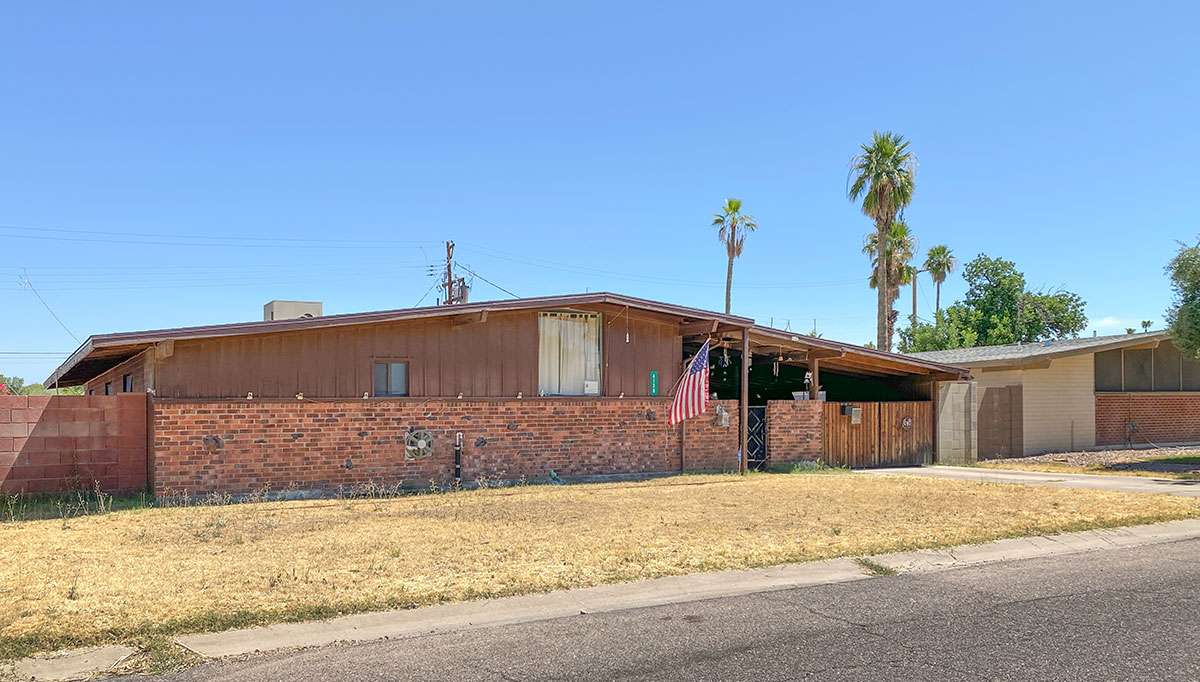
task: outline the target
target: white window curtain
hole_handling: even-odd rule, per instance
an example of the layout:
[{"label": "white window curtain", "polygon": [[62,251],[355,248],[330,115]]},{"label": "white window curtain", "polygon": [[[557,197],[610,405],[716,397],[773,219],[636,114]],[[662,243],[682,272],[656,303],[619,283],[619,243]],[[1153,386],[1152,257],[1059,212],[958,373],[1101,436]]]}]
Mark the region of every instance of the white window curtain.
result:
[{"label": "white window curtain", "polygon": [[539,392],[548,395],[572,395],[599,394],[601,353],[600,348],[600,315],[596,313],[564,312],[539,313]]}]

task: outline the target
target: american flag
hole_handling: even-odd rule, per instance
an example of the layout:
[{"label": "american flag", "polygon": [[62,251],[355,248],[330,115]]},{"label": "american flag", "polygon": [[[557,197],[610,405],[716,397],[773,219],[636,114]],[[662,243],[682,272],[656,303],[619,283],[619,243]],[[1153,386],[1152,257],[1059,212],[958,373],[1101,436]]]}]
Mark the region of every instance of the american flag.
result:
[{"label": "american flag", "polygon": [[669,415],[669,424],[673,425],[681,422],[689,418],[706,412],[709,392],[709,343],[707,340],[689,365],[676,390]]}]

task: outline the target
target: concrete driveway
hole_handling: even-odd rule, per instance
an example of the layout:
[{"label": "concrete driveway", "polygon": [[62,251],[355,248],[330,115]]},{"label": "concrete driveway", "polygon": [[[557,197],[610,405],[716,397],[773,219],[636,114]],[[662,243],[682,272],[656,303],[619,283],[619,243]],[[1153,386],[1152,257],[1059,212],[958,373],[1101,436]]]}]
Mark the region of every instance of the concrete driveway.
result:
[{"label": "concrete driveway", "polygon": [[986,482],[1042,485],[1139,493],[1169,494],[1187,497],[1200,497],[1200,481],[1151,478],[1147,477],[1073,474],[995,469],[972,467],[931,466],[927,467],[901,467],[863,470],[863,473],[874,475],[897,475],[918,476]]}]

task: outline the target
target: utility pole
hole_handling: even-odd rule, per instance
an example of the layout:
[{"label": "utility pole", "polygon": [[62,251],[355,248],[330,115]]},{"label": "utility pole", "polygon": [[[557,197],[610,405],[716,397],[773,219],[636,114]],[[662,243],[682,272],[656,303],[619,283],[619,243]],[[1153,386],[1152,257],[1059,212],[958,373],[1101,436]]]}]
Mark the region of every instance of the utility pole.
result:
[{"label": "utility pole", "polygon": [[445,281],[444,285],[446,294],[444,303],[447,305],[451,305],[455,303],[454,286],[452,270],[454,242],[446,241],[446,266]]}]

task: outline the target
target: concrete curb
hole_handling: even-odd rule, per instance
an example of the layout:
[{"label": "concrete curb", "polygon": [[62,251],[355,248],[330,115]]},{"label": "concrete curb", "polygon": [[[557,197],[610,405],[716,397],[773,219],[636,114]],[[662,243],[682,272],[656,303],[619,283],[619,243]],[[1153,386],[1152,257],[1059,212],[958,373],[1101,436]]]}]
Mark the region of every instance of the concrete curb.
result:
[{"label": "concrete curb", "polygon": [[97,648],[71,651],[49,658],[28,658],[17,662],[14,669],[19,680],[71,680],[85,678],[97,673],[112,669],[135,652],[133,648],[122,646],[106,646]]},{"label": "concrete curb", "polygon": [[[872,577],[853,558],[841,558],[826,561],[778,566],[762,569],[697,574],[499,599],[348,616],[319,622],[285,624],[242,630],[178,636],[175,642],[207,658],[223,658],[291,648],[311,647],[340,642],[359,642],[403,638],[560,618],[583,614],[623,610],[818,585],[844,583]],[[1114,548],[1142,546],[1200,538],[1200,518],[1156,524],[1058,535],[1018,538],[952,548],[871,556],[870,560],[901,572],[933,572],[1012,560],[1068,555]],[[133,651],[124,647],[106,647],[96,650],[73,652],[54,658],[22,660],[16,666],[21,679],[52,680],[75,679],[113,666]]]}]

